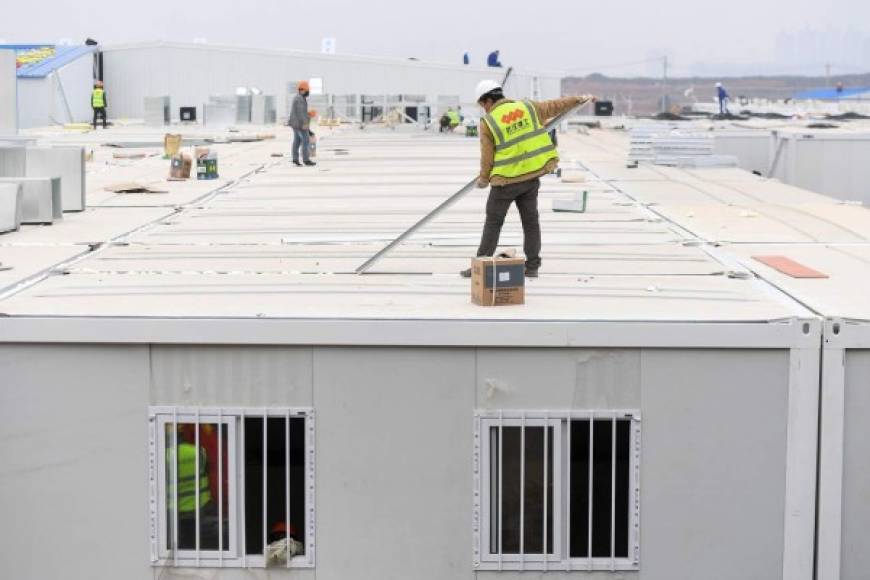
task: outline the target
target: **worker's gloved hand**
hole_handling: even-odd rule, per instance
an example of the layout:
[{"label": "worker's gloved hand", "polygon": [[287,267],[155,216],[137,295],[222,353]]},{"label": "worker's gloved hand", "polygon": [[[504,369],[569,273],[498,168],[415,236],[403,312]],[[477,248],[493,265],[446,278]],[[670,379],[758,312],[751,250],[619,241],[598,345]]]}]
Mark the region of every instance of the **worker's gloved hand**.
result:
[{"label": "worker's gloved hand", "polygon": [[477,183],[477,188],[479,188],[483,189],[487,187],[488,187],[489,183],[486,181],[480,178],[478,178]]}]

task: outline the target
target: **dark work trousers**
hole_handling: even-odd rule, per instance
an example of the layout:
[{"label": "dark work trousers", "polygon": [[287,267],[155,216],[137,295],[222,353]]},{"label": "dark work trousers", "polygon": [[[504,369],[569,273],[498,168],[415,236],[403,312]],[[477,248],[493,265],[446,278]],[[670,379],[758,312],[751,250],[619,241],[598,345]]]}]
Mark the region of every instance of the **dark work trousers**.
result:
[{"label": "dark work trousers", "polygon": [[292,145],[292,159],[294,162],[298,162],[300,157],[300,149],[303,162],[310,162],[310,150],[309,129],[299,129],[293,128],[294,135]]},{"label": "dark work trousers", "polygon": [[526,269],[537,270],[541,264],[540,252],[541,244],[541,233],[537,205],[540,180],[536,178],[531,180],[502,186],[492,186],[486,205],[486,220],[477,256],[492,256],[497,248],[501,230],[507,213],[512,203],[516,203],[521,219],[524,235],[524,251],[526,259]]},{"label": "dark work trousers", "polygon": [[105,130],[107,128],[107,124],[106,107],[94,107],[93,110],[93,126],[95,130],[97,127],[97,122],[98,118],[102,118],[102,125]]}]

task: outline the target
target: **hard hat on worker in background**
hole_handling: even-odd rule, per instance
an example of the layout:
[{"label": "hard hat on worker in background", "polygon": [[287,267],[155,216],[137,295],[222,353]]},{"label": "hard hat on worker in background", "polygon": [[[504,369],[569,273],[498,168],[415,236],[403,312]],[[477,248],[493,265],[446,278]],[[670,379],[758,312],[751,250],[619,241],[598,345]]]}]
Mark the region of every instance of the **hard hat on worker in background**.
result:
[{"label": "hard hat on worker in background", "polygon": [[722,87],[722,83],[720,82],[716,82],[715,85],[717,88]]},{"label": "hard hat on worker in background", "polygon": [[477,84],[475,91],[476,100],[479,101],[483,96],[492,91],[498,89],[502,89],[502,86],[497,82],[493,80],[483,80]]},{"label": "hard hat on worker in background", "polygon": [[298,90],[303,90],[308,91],[310,90],[310,86],[308,80],[304,80],[299,82],[297,86]]}]

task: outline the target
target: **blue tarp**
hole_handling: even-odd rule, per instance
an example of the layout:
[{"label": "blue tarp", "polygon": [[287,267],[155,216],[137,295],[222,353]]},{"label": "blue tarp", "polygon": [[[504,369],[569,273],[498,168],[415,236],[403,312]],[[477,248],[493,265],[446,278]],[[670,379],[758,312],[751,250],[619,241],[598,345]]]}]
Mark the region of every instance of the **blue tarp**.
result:
[{"label": "blue tarp", "polygon": [[836,88],[825,88],[821,89],[815,89],[798,93],[793,98],[797,100],[820,100],[865,99],[870,100],[870,88],[848,88],[838,92]]},{"label": "blue tarp", "polygon": [[42,48],[54,48],[54,54],[38,62],[23,65],[17,69],[17,78],[42,78],[54,71],[76,60],[81,57],[95,52],[96,47],[87,45],[69,46],[60,46],[48,44],[31,44],[27,45],[0,45],[0,49],[10,49],[20,53]]}]

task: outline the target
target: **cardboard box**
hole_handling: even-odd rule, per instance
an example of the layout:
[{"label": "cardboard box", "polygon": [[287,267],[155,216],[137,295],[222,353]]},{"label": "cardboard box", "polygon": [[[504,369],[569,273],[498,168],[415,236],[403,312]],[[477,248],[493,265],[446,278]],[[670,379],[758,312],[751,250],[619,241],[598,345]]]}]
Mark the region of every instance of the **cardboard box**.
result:
[{"label": "cardboard box", "polygon": [[171,134],[167,133],[164,137],[164,158],[170,158],[176,156],[179,152],[183,143],[183,137],[179,134]]},{"label": "cardboard box", "polygon": [[192,166],[192,158],[188,155],[183,154],[175,156],[171,159],[170,174],[170,180],[185,180],[190,178]]},{"label": "cardboard box", "polygon": [[524,303],[524,275],[525,259],[521,257],[507,258],[487,258],[473,258],[471,265],[472,272],[471,281],[471,297],[474,304],[485,306],[520,305]]},{"label": "cardboard box", "polygon": [[213,152],[209,152],[203,156],[198,156],[197,161],[197,179],[201,180],[214,179],[218,179],[218,165],[217,154]]}]

